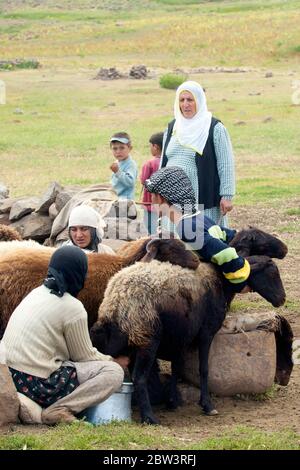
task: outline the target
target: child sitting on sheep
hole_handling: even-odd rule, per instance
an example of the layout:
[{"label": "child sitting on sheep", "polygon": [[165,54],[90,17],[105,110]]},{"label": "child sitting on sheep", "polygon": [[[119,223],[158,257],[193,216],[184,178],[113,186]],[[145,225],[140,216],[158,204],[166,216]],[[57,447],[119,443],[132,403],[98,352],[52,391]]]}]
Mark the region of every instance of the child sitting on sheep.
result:
[{"label": "child sitting on sheep", "polygon": [[250,289],[245,285],[250,273],[250,266],[247,260],[237,254],[236,250],[228,245],[236,233],[236,231],[232,230],[216,225],[214,221],[204,215],[197,209],[195,195],[190,181],[185,172],[180,168],[175,166],[162,168],[152,175],[145,183],[145,187],[152,195],[152,202],[156,209],[161,215],[166,217],[175,225],[175,229],[180,239],[188,244],[200,257],[206,261],[210,261],[216,264],[220,267],[225,278],[230,284],[234,292],[246,292]]}]

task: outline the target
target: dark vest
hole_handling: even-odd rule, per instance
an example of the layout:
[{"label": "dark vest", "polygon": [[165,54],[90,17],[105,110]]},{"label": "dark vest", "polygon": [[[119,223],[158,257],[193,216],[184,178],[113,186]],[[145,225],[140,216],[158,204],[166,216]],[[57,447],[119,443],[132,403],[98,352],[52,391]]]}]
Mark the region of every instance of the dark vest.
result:
[{"label": "dark vest", "polygon": [[[219,206],[220,200],[220,181],[217,168],[217,164],[213,138],[214,127],[220,121],[212,116],[211,124],[207,141],[203,150],[203,154],[201,155],[197,153],[195,155],[198,180],[198,192],[199,198],[197,202],[204,205],[204,209],[208,209],[214,207]],[[167,166],[168,159],[166,155],[166,150],[172,135],[173,128],[175,123],[175,119],[169,123],[162,161],[161,167]]]}]

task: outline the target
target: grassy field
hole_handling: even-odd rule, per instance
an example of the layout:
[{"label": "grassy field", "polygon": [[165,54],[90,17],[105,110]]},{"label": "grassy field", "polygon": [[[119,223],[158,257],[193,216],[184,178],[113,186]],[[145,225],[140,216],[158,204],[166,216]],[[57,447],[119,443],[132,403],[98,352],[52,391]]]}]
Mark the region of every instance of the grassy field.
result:
[{"label": "grassy field", "polygon": [[[205,87],[209,109],[226,125],[231,137],[235,154],[237,177],[237,194],[235,201],[239,215],[233,214],[234,223],[254,223],[275,230],[289,242],[290,256],[283,278],[290,294],[284,310],[296,316],[300,305],[297,267],[300,257],[299,223],[300,181],[300,145],[299,136],[300,106],[295,103],[295,93],[300,90],[300,0],[245,1],[147,0],[68,0],[56,1],[17,0],[9,2],[0,1],[0,60],[37,59],[42,66],[34,70],[0,70],[0,79],[6,81],[7,105],[0,105],[0,180],[9,187],[11,196],[40,195],[51,181],[56,180],[64,185],[77,184],[83,186],[109,180],[112,157],[108,144],[110,135],[119,130],[129,131],[133,141],[133,157],[140,167],[149,156],[148,139],[152,133],[164,130],[172,116],[175,91],[159,88],[159,77],[163,74],[180,68]],[[134,424],[92,428],[81,423],[49,430],[15,428],[0,436],[0,449],[43,449],[47,448],[84,449],[156,449],[290,449],[299,448],[299,436],[291,426],[270,429],[264,425],[236,427],[234,421],[218,431],[216,426],[206,433],[207,420],[191,425],[183,420],[184,428],[161,426],[154,430]],[[122,72],[128,72],[131,66],[144,63],[150,70],[151,79],[143,80],[124,79],[113,81],[93,80],[100,67],[115,67]],[[266,303],[253,297],[246,297],[233,303],[233,310],[265,310]],[[247,68],[245,73],[195,73],[198,67]],[[139,199],[140,187],[138,183],[135,196]],[[266,72],[272,72],[272,76],[266,78]]]},{"label": "grassy field", "polygon": [[299,450],[299,436],[292,431],[288,430],[266,433],[254,428],[245,426],[237,426],[221,435],[201,440],[193,440],[188,437],[183,438],[174,436],[167,427],[161,426],[153,431],[152,427],[118,423],[96,427],[82,423],[75,423],[70,426],[60,425],[53,429],[41,431],[32,427],[31,434],[19,432],[8,436],[0,436],[0,449],[14,450],[117,450],[125,449],[129,450],[148,449],[158,450],[162,449],[199,450],[278,450],[282,449],[291,450]]}]

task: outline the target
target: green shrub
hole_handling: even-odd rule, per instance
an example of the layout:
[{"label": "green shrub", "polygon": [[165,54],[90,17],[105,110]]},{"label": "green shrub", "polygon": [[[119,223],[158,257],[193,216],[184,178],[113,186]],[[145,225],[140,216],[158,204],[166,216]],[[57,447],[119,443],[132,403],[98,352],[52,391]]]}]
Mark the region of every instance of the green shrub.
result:
[{"label": "green shrub", "polygon": [[162,76],[161,77],[159,82],[161,87],[163,88],[172,89],[177,89],[183,82],[187,80],[187,76],[183,74],[182,74],[169,73]]},{"label": "green shrub", "polygon": [[40,63],[37,60],[33,59],[28,60],[22,59],[17,59],[15,60],[8,60],[0,61],[0,69],[5,70],[26,69],[36,69],[40,67]]}]

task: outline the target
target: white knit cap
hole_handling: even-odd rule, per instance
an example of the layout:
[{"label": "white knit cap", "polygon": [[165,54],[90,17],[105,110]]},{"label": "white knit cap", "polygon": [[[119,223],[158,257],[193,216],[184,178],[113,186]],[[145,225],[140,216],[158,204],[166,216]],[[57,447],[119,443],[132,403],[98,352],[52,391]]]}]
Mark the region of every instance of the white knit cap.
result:
[{"label": "white knit cap", "polygon": [[104,233],[104,227],[106,227],[106,223],[98,212],[91,207],[87,205],[81,205],[74,208],[71,212],[69,217],[68,228],[75,226],[81,226],[92,227],[96,229],[96,233],[99,240],[102,240]]}]

